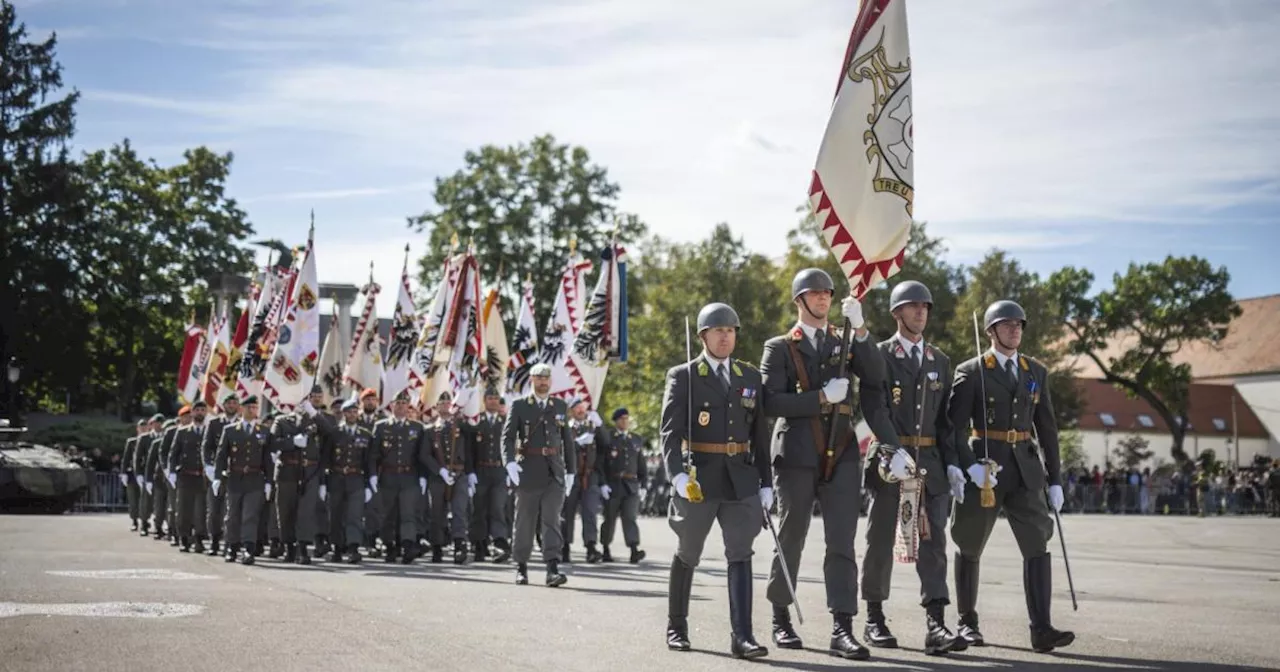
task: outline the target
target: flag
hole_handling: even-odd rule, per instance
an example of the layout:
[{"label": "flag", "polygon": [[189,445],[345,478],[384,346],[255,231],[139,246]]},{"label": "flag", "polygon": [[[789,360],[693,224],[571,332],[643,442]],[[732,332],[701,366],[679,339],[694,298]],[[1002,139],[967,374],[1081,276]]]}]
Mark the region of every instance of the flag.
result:
[{"label": "flag", "polygon": [[512,339],[510,355],[507,368],[507,390],[511,398],[526,396],[530,392],[529,369],[536,363],[539,347],[538,331],[533,311],[533,287],[531,281],[527,280],[522,284],[522,292],[515,329]]},{"label": "flag", "polygon": [[196,324],[194,309],[184,330],[184,340],[183,349],[176,381],[177,394],[184,404],[191,400],[186,395],[187,386],[191,376],[191,371],[199,351],[203,334],[203,328]]},{"label": "flag", "polygon": [[383,370],[382,349],[382,340],[378,330],[378,321],[376,313],[376,298],[381,288],[373,281],[371,268],[370,282],[362,289],[366,299],[356,330],[346,364],[345,380],[360,390],[371,388],[377,390],[380,385]]},{"label": "flag", "polygon": [[913,198],[913,100],[905,0],[865,0],[861,6],[849,40],[829,120],[816,161],[809,193],[810,206],[826,242],[850,282],[854,295],[858,298],[900,270],[910,233]]},{"label": "flag", "polygon": [[224,308],[223,315],[212,320],[209,341],[209,359],[203,380],[203,393],[202,398],[209,407],[216,407],[225,382],[231,358],[231,340],[229,332],[229,320]]},{"label": "flag", "polygon": [[236,329],[231,338],[230,353],[222,388],[218,395],[218,402],[229,393],[238,392],[239,388],[238,384],[240,368],[248,338],[251,314],[253,313],[254,301],[252,297],[241,312]]},{"label": "flag", "polygon": [[263,284],[258,290],[253,312],[237,379],[237,395],[241,401],[250,396],[257,396],[261,394],[260,378],[263,374],[270,351],[266,343],[268,332],[272,332],[276,329],[272,323],[273,315],[277,305],[281,304],[284,293],[284,285],[287,281],[290,269],[277,267],[268,267],[263,269]]},{"label": "flag", "polygon": [[325,408],[334,400],[343,397],[345,387],[343,373],[342,347],[337,314],[331,317],[329,328],[322,347],[318,368],[317,383],[322,387]]},{"label": "flag", "polygon": [[298,405],[309,393],[311,385],[317,382],[319,353],[319,299],[313,224],[309,232],[307,246],[300,270],[295,277],[284,322],[277,332],[274,349],[264,378],[264,392],[270,396],[272,403],[286,409]]},{"label": "flag", "polygon": [[484,342],[488,372],[487,381],[501,393],[506,383],[507,371],[511,354],[509,350],[505,327],[501,314],[500,297],[496,288],[489,291],[484,304]]},{"label": "flag", "polygon": [[406,246],[406,257],[399,288],[396,306],[393,315],[383,373],[383,407],[389,407],[401,392],[413,392],[417,384],[417,379],[413,371],[415,346],[418,342],[419,330],[410,288],[407,268],[408,246]]},{"label": "flag", "polygon": [[586,389],[588,403],[594,410],[601,395],[610,360],[625,361],[625,339],[627,327],[625,296],[625,250],[614,243],[602,252],[600,273],[587,310],[575,337],[571,362]]},{"label": "flag", "polygon": [[583,303],[586,292],[585,277],[593,264],[571,251],[570,258],[561,276],[552,314],[543,333],[538,362],[548,364],[552,370],[550,394],[566,399],[576,396],[589,397],[589,390],[572,358],[573,343],[584,314]]},{"label": "flag", "polygon": [[210,352],[208,337],[216,320],[211,309],[209,327],[200,329],[194,356],[191,362],[188,376],[183,384],[181,397],[184,404],[190,404],[202,398],[205,373],[208,364]]}]

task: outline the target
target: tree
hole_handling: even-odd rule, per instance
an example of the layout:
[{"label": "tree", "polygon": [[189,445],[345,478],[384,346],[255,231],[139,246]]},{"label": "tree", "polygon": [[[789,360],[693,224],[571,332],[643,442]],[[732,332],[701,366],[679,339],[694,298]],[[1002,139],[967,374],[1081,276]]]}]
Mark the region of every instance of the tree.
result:
[{"label": "tree", "polygon": [[995,249],[969,271],[965,290],[949,326],[951,335],[966,346],[959,346],[963,355],[953,355],[958,362],[974,356],[974,313],[978,319],[982,349],[987,349],[990,344],[981,323],[986,308],[997,300],[1008,299],[1021,305],[1028,318],[1019,349],[1020,353],[1035,356],[1050,372],[1049,388],[1059,429],[1075,428],[1083,402],[1079,388],[1075,381],[1073,368],[1064,358],[1062,311],[1050,286],[1040,280],[1038,274],[1026,271],[1004,251]]},{"label": "tree", "polygon": [[[83,347],[87,321],[78,302],[83,293],[80,276],[81,252],[90,238],[76,211],[75,164],[69,158],[68,144],[74,133],[74,107],[80,95],[75,91],[62,95],[62,69],[56,58],[56,34],[41,42],[29,42],[24,24],[19,24],[13,4],[0,0],[0,277],[0,363],[16,356],[24,368],[20,385],[29,399],[39,399],[51,390],[79,382],[78,373],[87,362]],[[6,388],[0,402],[7,404],[10,397]]]},{"label": "tree", "polygon": [[1064,473],[1087,469],[1087,455],[1083,449],[1082,437],[1077,429],[1072,428],[1061,431],[1059,435],[1060,460],[1061,468]]},{"label": "tree", "polygon": [[1140,435],[1132,434],[1119,441],[1113,452],[1113,457],[1117,465],[1126,470],[1133,470],[1152,458],[1154,454],[1149,448],[1149,441]]},{"label": "tree", "polygon": [[1241,312],[1227,289],[1230,276],[1225,267],[1214,269],[1207,261],[1195,256],[1183,258],[1168,257],[1161,263],[1131,264],[1124,275],[1114,274],[1112,289],[1088,297],[1095,277],[1087,270],[1067,267],[1052,275],[1049,285],[1063,311],[1061,317],[1071,337],[1066,344],[1070,353],[1087,356],[1101,371],[1106,381],[1147,402],[1166,421],[1173,439],[1172,454],[1180,463],[1188,459],[1183,447],[1187,426],[1191,370],[1188,364],[1175,364],[1172,357],[1185,345],[1198,342],[1216,342],[1226,334],[1231,321]]},{"label": "tree", "polygon": [[633,215],[621,215],[615,206],[620,187],[609,180],[606,169],[591,163],[587,149],[557,143],[552,135],[542,135],[528,143],[505,148],[488,145],[464,155],[465,167],[448,177],[437,178],[433,195],[437,210],[408,218],[408,227],[417,232],[430,229],[427,250],[419,260],[418,277],[424,288],[438,283],[455,235],[463,246],[473,240],[482,277],[494,279],[513,306],[518,302],[520,283],[527,277],[534,278],[535,313],[540,316],[550,313],[558,279],[565,265],[570,238],[576,238],[579,251],[594,261],[608,245],[616,224],[619,242],[631,242],[644,234],[645,226]]}]

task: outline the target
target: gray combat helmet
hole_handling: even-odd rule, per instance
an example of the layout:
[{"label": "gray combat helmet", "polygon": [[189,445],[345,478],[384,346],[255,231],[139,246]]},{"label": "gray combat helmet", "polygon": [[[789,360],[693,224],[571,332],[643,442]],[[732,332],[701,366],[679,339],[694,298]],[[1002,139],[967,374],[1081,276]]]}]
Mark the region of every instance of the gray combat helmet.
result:
[{"label": "gray combat helmet", "polygon": [[823,270],[816,268],[808,268],[797,273],[792,282],[792,301],[807,291],[829,291],[834,293],[834,284],[832,278]]},{"label": "gray combat helmet", "polygon": [[1025,313],[1022,307],[1014,301],[1006,300],[1000,300],[990,305],[987,309],[984,316],[984,330],[988,330],[998,323],[1003,321],[1014,320],[1020,321],[1024,328],[1027,322]]},{"label": "gray combat helmet", "polygon": [[890,299],[890,312],[905,304],[916,302],[927,304],[931,310],[933,306],[933,301],[930,290],[922,283],[913,280],[909,280],[900,283],[892,289]]},{"label": "gray combat helmet", "polygon": [[738,315],[732,307],[724,303],[717,302],[706,305],[700,311],[697,317],[697,333],[701,334],[705,330],[714,328],[725,327],[740,328],[740,323]]}]

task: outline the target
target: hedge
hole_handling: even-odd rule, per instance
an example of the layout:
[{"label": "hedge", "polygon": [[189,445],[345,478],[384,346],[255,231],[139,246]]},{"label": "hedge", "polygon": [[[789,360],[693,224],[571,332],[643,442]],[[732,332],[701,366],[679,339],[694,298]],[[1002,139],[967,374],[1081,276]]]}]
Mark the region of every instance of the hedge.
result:
[{"label": "hedge", "polygon": [[77,420],[32,431],[24,435],[22,440],[50,446],[55,444],[72,445],[78,447],[87,455],[94,448],[100,449],[103,455],[108,458],[112,455],[123,451],[125,441],[136,433],[134,425],[117,420],[104,418],[100,420]]}]

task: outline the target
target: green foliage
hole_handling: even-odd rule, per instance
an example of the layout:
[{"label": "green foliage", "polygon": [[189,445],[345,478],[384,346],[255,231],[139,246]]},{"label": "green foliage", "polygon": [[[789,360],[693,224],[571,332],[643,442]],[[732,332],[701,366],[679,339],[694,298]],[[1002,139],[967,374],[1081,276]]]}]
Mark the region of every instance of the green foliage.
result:
[{"label": "green foliage", "polygon": [[1215,449],[1206,449],[1198,454],[1194,461],[1204,475],[1211,477],[1220,474],[1224,468],[1223,463],[1217,458]]},{"label": "green foliage", "polygon": [[1128,470],[1136,468],[1152,458],[1154,453],[1149,448],[1149,441],[1141,435],[1134,434],[1126,437],[1118,442],[1113,452],[1114,463],[1119,467]]},{"label": "green foliage", "polygon": [[[1131,264],[1124,275],[1115,274],[1112,289],[1088,297],[1094,278],[1088,270],[1067,267],[1053,274],[1048,284],[1063,312],[1062,317],[1072,339],[1067,344],[1070,353],[1088,356],[1101,369],[1107,381],[1125,390],[1130,396],[1143,399],[1167,422],[1173,438],[1172,454],[1180,463],[1188,459],[1183,446],[1186,430],[1180,419],[1187,417],[1191,373],[1189,365],[1173,363],[1173,356],[1185,343],[1218,341],[1241,311],[1227,289],[1230,277],[1225,267],[1213,268],[1207,261],[1195,256],[1183,258],[1169,256],[1160,263]],[[1111,355],[1106,352],[1107,345],[1123,338],[1124,349]]]},{"label": "green foliage", "polygon": [[113,418],[83,419],[67,423],[48,426],[26,434],[23,439],[34,443],[52,446],[56,444],[76,446],[86,453],[97,447],[106,457],[123,451],[125,441],[136,433],[133,425]]},{"label": "green foliage", "polygon": [[1063,472],[1088,468],[1087,456],[1083,448],[1082,436],[1078,430],[1073,428],[1064,430],[1059,433],[1060,461]]}]

